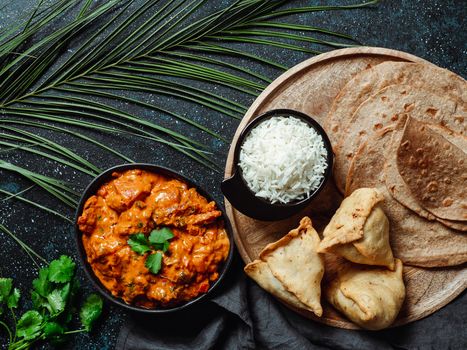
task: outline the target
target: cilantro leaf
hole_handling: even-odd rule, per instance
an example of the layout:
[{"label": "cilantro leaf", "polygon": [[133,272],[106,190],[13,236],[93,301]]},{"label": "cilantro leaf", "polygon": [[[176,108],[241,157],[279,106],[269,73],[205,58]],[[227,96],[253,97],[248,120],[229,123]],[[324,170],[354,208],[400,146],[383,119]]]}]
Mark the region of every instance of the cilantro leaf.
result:
[{"label": "cilantro leaf", "polygon": [[63,334],[65,330],[64,329],[61,325],[55,322],[47,322],[44,327],[44,334],[47,339],[51,339],[57,336],[59,336]]},{"label": "cilantro leaf", "polygon": [[152,231],[151,232],[149,236],[149,242],[152,244],[162,244],[171,239],[175,236],[174,235],[171,230],[167,227],[164,227],[160,229],[156,229]]},{"label": "cilantro leaf", "polygon": [[149,243],[147,237],[142,233],[136,233],[138,234],[134,234],[130,235],[130,237],[127,242],[130,246],[132,250],[141,255],[145,254],[146,252],[150,251]]},{"label": "cilantro leaf", "polygon": [[35,290],[31,291],[31,298],[33,306],[34,309],[40,311],[41,308],[45,306],[44,299],[40,294],[35,291],[33,291]]},{"label": "cilantro leaf", "polygon": [[162,253],[160,252],[156,252],[156,253],[149,255],[146,260],[145,265],[153,274],[158,274],[162,266]]},{"label": "cilantro leaf", "polygon": [[91,294],[87,299],[83,305],[80,312],[80,318],[81,322],[87,331],[90,331],[93,325],[102,313],[103,303],[102,299],[96,294]]},{"label": "cilantro leaf", "polygon": [[36,280],[35,278],[32,283],[34,288],[34,291],[38,294],[44,297],[45,297],[50,293],[51,289],[51,285],[48,278],[49,276],[49,269],[47,268],[41,268],[39,272],[39,276]]},{"label": "cilantro leaf", "polygon": [[71,281],[74,274],[75,268],[75,264],[70,257],[63,255],[60,258],[52,261],[49,266],[49,275],[48,277],[50,281],[58,283],[65,283]]},{"label": "cilantro leaf", "polygon": [[154,249],[157,250],[161,250],[165,253],[168,249],[170,245],[170,242],[166,241],[163,243],[158,243],[153,245]]},{"label": "cilantro leaf", "polygon": [[79,281],[76,277],[72,282],[71,285],[70,298],[73,300],[76,296],[78,293],[80,286],[81,286]]},{"label": "cilantro leaf", "polygon": [[0,303],[3,302],[5,302],[10,294],[12,287],[13,280],[10,278],[0,278]]},{"label": "cilantro leaf", "polygon": [[[72,315],[76,313],[76,309],[73,305],[77,304],[76,303],[76,298],[78,294],[80,286],[80,284],[77,278],[76,277],[71,281],[70,286],[69,292],[68,294],[66,292],[67,286],[65,286],[62,290],[62,295],[66,301],[67,304],[73,306],[70,308],[68,308],[68,312],[65,316],[65,319],[69,317],[70,317],[71,319]],[[65,294],[67,294],[67,295],[66,297]]]},{"label": "cilantro leaf", "polygon": [[65,302],[66,304],[66,302],[70,296],[71,285],[70,281],[69,283],[65,284],[59,291],[62,298]]},{"label": "cilantro leaf", "polygon": [[7,300],[7,306],[10,308],[17,308],[20,297],[20,291],[18,288],[14,288],[13,292],[10,295]]},{"label": "cilantro leaf", "polygon": [[24,313],[17,323],[17,327],[16,331],[18,337],[24,338],[26,340],[31,340],[36,338],[40,334],[41,326],[43,319],[39,312],[31,310]]},{"label": "cilantro leaf", "polygon": [[57,289],[56,289],[50,293],[47,297],[47,300],[50,306],[50,312],[53,316],[63,311],[65,307],[65,301],[62,296],[61,291]]}]

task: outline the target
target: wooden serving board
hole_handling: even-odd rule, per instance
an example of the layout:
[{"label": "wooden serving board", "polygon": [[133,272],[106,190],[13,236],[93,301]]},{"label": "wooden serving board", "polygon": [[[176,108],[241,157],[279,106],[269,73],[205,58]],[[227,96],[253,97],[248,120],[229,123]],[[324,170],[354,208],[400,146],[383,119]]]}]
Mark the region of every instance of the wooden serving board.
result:
[{"label": "wooden serving board", "polygon": [[[233,139],[226,164],[225,177],[230,177],[234,171],[233,156],[235,146],[241,131],[253,118],[271,109],[288,108],[303,112],[313,117],[322,125],[326,117],[334,99],[346,82],[359,72],[371,66],[387,61],[429,62],[415,56],[403,52],[382,48],[360,47],[332,51],[312,58],[290,69],[270,84],[251,106],[242,120]],[[275,222],[264,222],[252,219],[237,211],[225,200],[227,214],[232,223],[236,244],[245,263],[249,263],[258,257],[260,252],[267,244],[277,240],[297,226],[301,217],[307,215],[312,218],[314,227],[321,233],[342,197],[331,182],[321,194],[320,198],[294,217]],[[393,326],[402,325],[422,318],[445,306],[467,287],[467,268],[463,266],[448,268],[428,269],[406,266],[404,272],[407,296],[401,311]],[[322,318],[315,317],[312,313],[287,306],[307,317],[331,326],[350,329],[358,328],[322,300],[324,311]],[[334,207],[327,204],[334,203]]]}]

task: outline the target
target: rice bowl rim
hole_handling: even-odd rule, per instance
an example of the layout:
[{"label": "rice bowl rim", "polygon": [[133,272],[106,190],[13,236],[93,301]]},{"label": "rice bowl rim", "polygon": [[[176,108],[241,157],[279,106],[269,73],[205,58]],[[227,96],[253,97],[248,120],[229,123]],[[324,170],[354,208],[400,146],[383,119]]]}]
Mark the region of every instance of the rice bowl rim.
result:
[{"label": "rice bowl rim", "polygon": [[[312,117],[300,111],[289,109],[272,109],[252,119],[241,132],[237,141],[234,152],[234,164],[233,174],[239,174],[243,184],[255,199],[269,206],[276,208],[285,208],[295,206],[300,206],[306,202],[311,201],[324,187],[332,172],[334,156],[330,140],[322,126]],[[244,142],[254,128],[263,122],[274,117],[295,117],[303,121],[315,131],[322,139],[326,153],[326,168],[320,183],[316,189],[310,193],[310,195],[300,200],[287,203],[273,203],[256,195],[250,188],[244,178],[241,167],[238,165],[242,146]]]}]

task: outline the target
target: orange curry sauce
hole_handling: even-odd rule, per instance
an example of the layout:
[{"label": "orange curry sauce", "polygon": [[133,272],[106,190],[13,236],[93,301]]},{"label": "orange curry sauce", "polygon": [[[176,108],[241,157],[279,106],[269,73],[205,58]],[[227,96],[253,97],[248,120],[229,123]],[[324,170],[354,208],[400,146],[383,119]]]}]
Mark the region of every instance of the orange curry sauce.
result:
[{"label": "orange curry sauce", "polygon": [[[189,188],[184,182],[141,170],[130,170],[122,173],[112,173],[113,179],[101,187],[96,194],[88,199],[78,220],[78,225],[83,234],[82,238],[88,261],[96,275],[105,287],[115,296],[121,298],[127,303],[147,308],[170,307],[192,299],[201,294],[207,292],[211,284],[218,279],[219,266],[227,259],[230,243],[222,220],[214,202],[209,202],[193,188]],[[168,227],[174,234],[167,252],[163,255],[162,268],[157,275],[153,274],[144,266],[148,253],[140,255],[133,251],[128,244],[129,235],[141,232],[147,235],[155,228]]]}]

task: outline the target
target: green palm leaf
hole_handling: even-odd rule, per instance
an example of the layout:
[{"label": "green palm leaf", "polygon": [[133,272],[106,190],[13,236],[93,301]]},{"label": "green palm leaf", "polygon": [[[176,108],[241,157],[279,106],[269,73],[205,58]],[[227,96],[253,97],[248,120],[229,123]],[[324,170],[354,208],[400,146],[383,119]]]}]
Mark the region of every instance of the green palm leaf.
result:
[{"label": "green palm leaf", "polygon": [[[307,12],[351,10],[378,3],[374,1],[342,6],[319,6],[293,7],[293,1],[279,0],[238,0],[205,16],[200,16],[200,9],[207,5],[207,0],[117,0],[101,1],[95,6],[91,0],[57,0],[44,9],[40,0],[32,14],[24,18],[21,24],[0,33],[0,128],[7,132],[0,134],[0,144],[7,148],[1,152],[2,156],[21,149],[38,157],[44,157],[89,175],[96,175],[101,170],[85,157],[28,129],[58,132],[94,145],[104,151],[128,162],[134,160],[88,135],[89,131],[117,135],[127,135],[163,144],[212,169],[217,169],[211,150],[196,139],[161,123],[147,119],[143,113],[128,112],[126,108],[116,107],[124,103],[154,112],[161,118],[172,118],[225,143],[227,138],[195,120],[196,116],[187,116],[154,103],[131,97],[121,91],[129,91],[141,94],[154,94],[211,110],[214,116],[240,119],[247,109],[245,105],[229,98],[228,91],[238,91],[248,99],[257,96],[272,79],[232,63],[228,58],[233,56],[270,66],[281,71],[287,69],[283,64],[251,53],[230,44],[245,43],[318,55],[325,47],[347,47],[356,44],[350,36],[324,28],[293,24],[293,15]],[[64,182],[28,170],[0,159],[0,170],[13,172],[28,179],[72,208],[76,205],[77,194]],[[70,18],[57,29],[51,29],[56,18]],[[286,22],[274,21],[284,17],[288,18]],[[214,90],[222,86],[222,94]],[[71,17],[62,15],[73,12]]]}]

